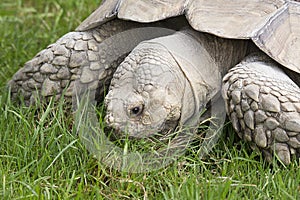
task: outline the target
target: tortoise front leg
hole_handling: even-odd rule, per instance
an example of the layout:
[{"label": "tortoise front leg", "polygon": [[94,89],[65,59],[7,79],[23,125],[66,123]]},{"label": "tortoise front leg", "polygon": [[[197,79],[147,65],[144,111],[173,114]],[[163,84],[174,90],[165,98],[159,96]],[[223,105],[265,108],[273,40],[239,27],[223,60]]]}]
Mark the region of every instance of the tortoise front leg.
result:
[{"label": "tortoise front leg", "polygon": [[[95,29],[84,32],[70,32],[63,36],[54,43],[50,45],[45,49],[40,52],[13,76],[12,80],[7,84],[11,89],[11,94],[13,99],[17,99],[19,96],[23,96],[26,105],[34,104],[37,98],[45,98],[55,96],[60,99],[64,89],[66,89],[64,95],[67,97],[72,97],[72,95],[75,80],[79,78],[82,84],[86,85],[93,88],[98,86],[95,80],[100,80],[110,79],[116,66],[107,62],[108,50],[112,53],[108,43],[102,43],[106,39],[115,34],[130,28],[133,25],[129,23],[123,23],[117,20],[115,20]],[[97,78],[95,74],[101,74]]]},{"label": "tortoise front leg", "polygon": [[274,154],[285,164],[289,164],[293,155],[299,157],[300,149],[300,89],[279,67],[279,65],[263,55],[252,55],[230,70],[223,80],[223,86],[222,93],[225,100],[227,113],[232,123],[235,130],[241,138],[253,144],[263,152],[267,160],[271,161]]}]

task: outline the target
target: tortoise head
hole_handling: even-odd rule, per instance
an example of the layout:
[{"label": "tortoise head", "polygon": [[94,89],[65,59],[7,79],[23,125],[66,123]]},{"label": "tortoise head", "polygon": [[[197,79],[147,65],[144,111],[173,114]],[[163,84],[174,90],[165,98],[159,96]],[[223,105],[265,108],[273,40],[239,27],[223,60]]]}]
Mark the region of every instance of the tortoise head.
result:
[{"label": "tortoise head", "polygon": [[105,100],[106,109],[107,113],[105,118],[108,125],[113,128],[119,133],[127,135],[134,138],[141,138],[151,136],[157,133],[165,132],[169,130],[173,130],[178,124],[181,115],[182,103],[182,99],[184,95],[186,80],[183,74],[179,69],[178,64],[166,48],[159,44],[144,42],[137,46],[120,65],[116,71],[111,82],[110,88]]}]

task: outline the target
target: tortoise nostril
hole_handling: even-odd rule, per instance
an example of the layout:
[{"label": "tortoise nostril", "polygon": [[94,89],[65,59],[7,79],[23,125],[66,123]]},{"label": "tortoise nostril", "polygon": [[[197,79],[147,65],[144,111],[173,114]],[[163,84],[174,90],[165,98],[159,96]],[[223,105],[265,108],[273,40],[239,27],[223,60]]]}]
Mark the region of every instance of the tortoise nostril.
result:
[{"label": "tortoise nostril", "polygon": [[115,121],[113,116],[111,115],[107,115],[105,118],[106,123],[109,124],[113,124],[114,122]]}]

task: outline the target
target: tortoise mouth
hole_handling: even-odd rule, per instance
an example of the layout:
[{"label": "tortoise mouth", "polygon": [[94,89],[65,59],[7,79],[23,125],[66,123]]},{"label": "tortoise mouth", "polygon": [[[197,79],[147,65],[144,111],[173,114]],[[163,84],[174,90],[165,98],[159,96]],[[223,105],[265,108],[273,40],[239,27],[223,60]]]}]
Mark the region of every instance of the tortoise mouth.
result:
[{"label": "tortoise mouth", "polygon": [[179,148],[179,152],[183,151],[186,147],[186,144],[190,142],[189,138],[187,139],[182,139],[184,134],[184,130],[180,130],[179,125],[179,119],[176,124],[172,123],[166,123],[163,129],[157,132],[154,132],[143,137],[134,135],[127,134],[123,131],[117,128],[108,127],[108,125],[104,130],[104,132],[109,141],[118,147],[124,150],[128,148],[129,152],[146,153],[153,153],[161,156],[162,157],[170,151],[175,151],[173,150]]},{"label": "tortoise mouth", "polygon": [[155,141],[160,141],[171,140],[174,136],[174,134],[178,128],[179,123],[179,119],[175,121],[167,121],[163,123],[160,129],[151,129],[151,128],[136,132],[132,132],[124,130],[117,126],[109,125],[105,126],[105,130],[106,136],[110,138],[111,142],[112,141],[127,139],[134,141],[143,140],[147,140],[152,142]]}]

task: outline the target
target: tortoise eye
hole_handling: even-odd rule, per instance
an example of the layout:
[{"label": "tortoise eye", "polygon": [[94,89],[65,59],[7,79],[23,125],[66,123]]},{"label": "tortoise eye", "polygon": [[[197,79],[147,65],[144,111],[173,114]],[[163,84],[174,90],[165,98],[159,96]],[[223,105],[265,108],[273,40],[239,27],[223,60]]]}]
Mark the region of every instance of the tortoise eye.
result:
[{"label": "tortoise eye", "polygon": [[130,116],[136,116],[140,115],[143,111],[143,105],[140,105],[136,106],[130,109]]}]

